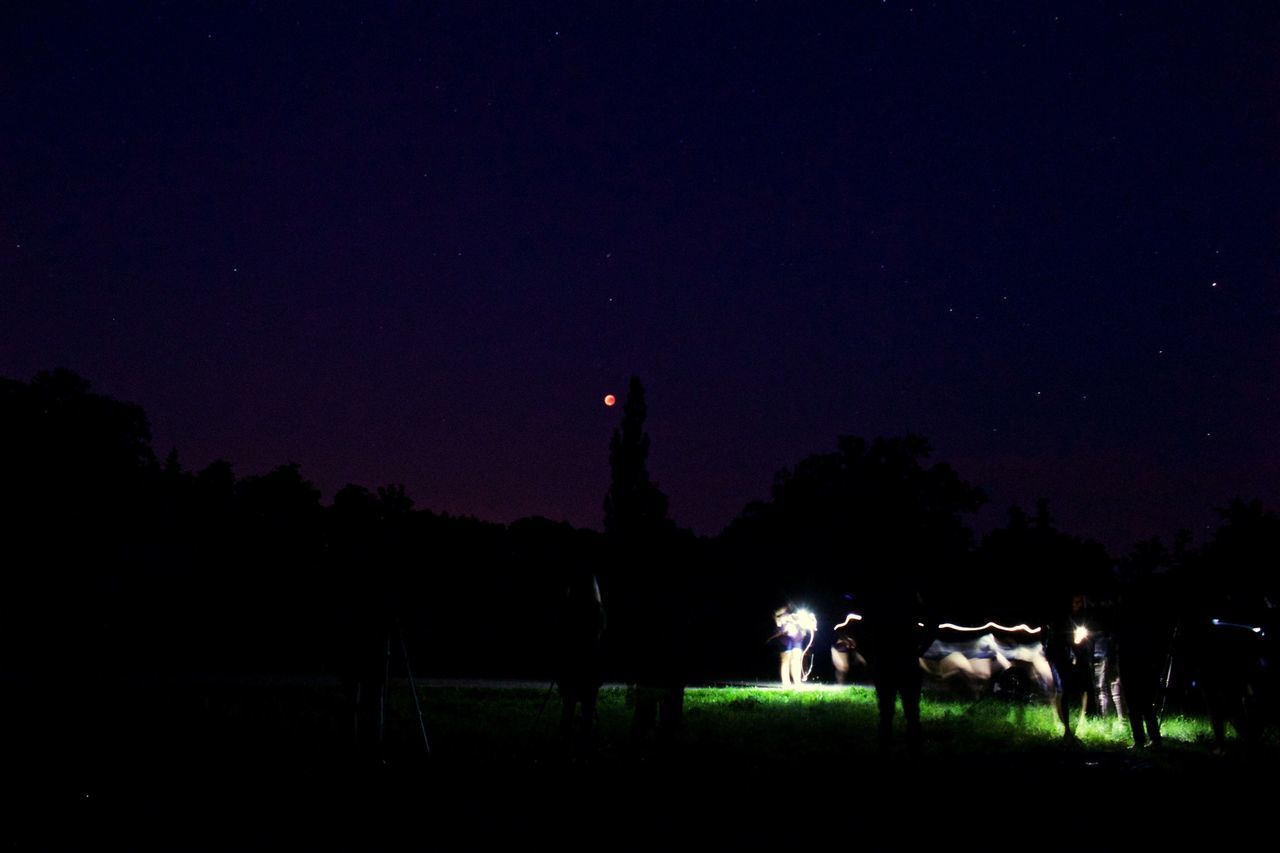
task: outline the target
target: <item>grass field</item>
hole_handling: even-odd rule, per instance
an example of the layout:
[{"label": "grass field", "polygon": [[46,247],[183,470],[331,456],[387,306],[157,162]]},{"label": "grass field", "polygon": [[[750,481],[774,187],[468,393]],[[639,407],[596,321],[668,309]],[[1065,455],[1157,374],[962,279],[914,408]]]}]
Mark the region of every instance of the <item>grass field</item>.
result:
[{"label": "grass field", "polygon": [[[813,688],[789,691],[759,687],[703,687],[687,689],[679,749],[688,760],[773,768],[790,763],[808,767],[841,756],[869,755],[877,752],[875,695],[868,686]],[[545,691],[448,688],[422,691],[425,714],[440,753],[474,760],[519,763],[537,762],[555,754],[560,701]],[[925,738],[919,760],[939,761],[966,756],[994,757],[1061,748],[1062,726],[1046,703],[1015,703],[991,698],[975,701],[927,695],[921,706]],[[631,714],[625,689],[601,690],[594,752],[597,762],[625,762],[638,756],[629,736]],[[1205,719],[1168,715],[1161,721],[1170,763],[1187,754],[1209,752],[1212,732]],[[1101,753],[1127,753],[1131,742],[1128,725],[1115,717],[1091,718],[1075,728],[1085,750]],[[410,734],[405,722],[414,714],[403,694],[395,704],[399,738]],[[1162,754],[1144,751],[1156,761]]]},{"label": "grass field", "polygon": [[[627,691],[603,689],[591,760],[566,762],[558,748],[559,697],[545,689],[438,686],[419,687],[432,753],[426,758],[410,692],[401,682],[391,693],[385,763],[354,760],[341,690],[321,686],[222,687],[162,691],[141,703],[153,713],[136,727],[104,742],[92,758],[48,773],[60,815],[50,826],[79,826],[95,844],[113,831],[160,849],[381,849],[475,849],[471,841],[440,843],[460,826],[472,833],[529,843],[575,828],[582,843],[561,843],[566,849],[633,846],[677,836],[722,846],[728,838],[754,846],[803,831],[814,841],[840,842],[856,831],[867,849],[898,849],[910,841],[946,842],[948,849],[978,849],[996,828],[1013,839],[1032,834],[1045,849],[1079,848],[1077,837],[1045,835],[1068,810],[1092,803],[1127,820],[1129,836],[1146,838],[1154,826],[1171,842],[1227,813],[1238,823],[1269,819],[1272,786],[1254,781],[1275,776],[1277,749],[1274,737],[1252,751],[1236,740],[1226,756],[1213,756],[1209,726],[1203,719],[1165,717],[1165,749],[1130,750],[1127,727],[1117,720],[1090,720],[1080,729],[1081,745],[1067,748],[1049,706],[931,695],[923,703],[924,742],[919,753],[878,751],[874,694],[869,687],[782,690],[758,687],[698,687],[687,690],[682,732],[671,748],[632,743]],[[27,809],[10,799],[13,814]]]}]

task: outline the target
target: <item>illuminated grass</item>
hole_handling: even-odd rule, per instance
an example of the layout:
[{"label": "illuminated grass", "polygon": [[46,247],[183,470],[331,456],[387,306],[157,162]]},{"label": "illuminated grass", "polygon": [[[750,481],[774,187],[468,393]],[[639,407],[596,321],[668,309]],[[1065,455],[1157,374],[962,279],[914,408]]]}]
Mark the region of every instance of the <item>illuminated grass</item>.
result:
[{"label": "illuminated grass", "polygon": [[[876,700],[870,686],[789,690],[759,687],[699,687],[686,690],[683,723],[678,740],[667,750],[653,738],[637,744],[631,738],[632,711],[625,688],[601,690],[592,756],[595,766],[624,769],[656,757],[690,763],[704,772],[741,773],[751,778],[796,766],[835,769],[879,756]],[[278,755],[321,762],[337,760],[351,751],[350,714],[338,689],[304,688],[272,690],[253,689],[217,695],[198,705],[173,705],[164,716],[177,722],[168,739],[199,735],[180,755],[200,749],[207,759],[238,748],[257,758]],[[560,706],[558,693],[549,689],[435,686],[419,688],[433,758],[445,766],[499,769],[542,766],[564,760],[558,735]],[[990,698],[976,701],[928,692],[922,704],[923,746],[915,759],[941,774],[976,772],[1003,774],[1066,760],[1061,726],[1048,702],[1018,703]],[[1131,751],[1128,725],[1120,720],[1092,718],[1075,727],[1088,760],[1180,771],[1193,765],[1203,767],[1210,757],[1212,738],[1208,721],[1197,717],[1166,716],[1161,723],[1167,749],[1158,754]],[[387,723],[387,754],[401,760],[424,755],[417,717],[406,683],[392,688]],[[1230,729],[1234,756],[1273,762],[1280,754],[1273,734],[1258,750],[1246,750]],[[900,712],[896,720],[894,755],[903,753],[904,725]]]},{"label": "illuminated grass", "polygon": [[[767,768],[793,763],[823,762],[877,753],[876,700],[870,686],[785,691],[758,687],[704,687],[687,689],[679,753],[683,758],[712,764]],[[560,708],[558,695],[544,691],[447,688],[424,691],[429,726],[445,755],[454,750],[474,758],[536,763],[555,757]],[[922,704],[923,760],[1002,761],[1029,752],[1061,751],[1064,731],[1048,703],[1019,704],[995,699],[975,701],[927,695]],[[631,712],[624,689],[601,690],[595,741],[597,761],[626,762],[657,748],[653,741],[636,746],[630,739]],[[1074,728],[1085,749],[1102,754],[1124,754],[1131,744],[1128,723],[1112,718],[1090,718]],[[1207,753],[1212,739],[1207,720],[1170,715],[1161,722],[1168,754]],[[898,713],[896,733],[900,741],[904,725]]]}]

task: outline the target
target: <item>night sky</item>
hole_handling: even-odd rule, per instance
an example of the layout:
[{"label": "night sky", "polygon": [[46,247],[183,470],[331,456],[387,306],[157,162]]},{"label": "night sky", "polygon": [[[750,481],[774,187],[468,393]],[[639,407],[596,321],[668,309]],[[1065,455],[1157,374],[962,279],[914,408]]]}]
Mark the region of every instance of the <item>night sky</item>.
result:
[{"label": "night sky", "polygon": [[712,535],[768,488],[775,470],[834,446],[836,435],[926,434],[943,460],[992,496],[978,529],[1002,524],[1009,505],[1048,496],[1061,527],[1123,550],[1140,538],[1213,523],[1212,509],[1238,494],[1280,505],[1280,9],[1273,3],[872,3],[355,4],[102,4],[8,3],[0,13],[0,375],[27,381],[39,370],[68,366],[104,393],[145,406],[161,456],[176,445],[188,469],[226,457],[241,477],[295,460],[328,500],[345,483],[403,482],[419,507],[505,522],[534,513],[599,528],[610,433],[621,415],[601,402],[638,373],[650,395],[651,467],[679,523]]}]

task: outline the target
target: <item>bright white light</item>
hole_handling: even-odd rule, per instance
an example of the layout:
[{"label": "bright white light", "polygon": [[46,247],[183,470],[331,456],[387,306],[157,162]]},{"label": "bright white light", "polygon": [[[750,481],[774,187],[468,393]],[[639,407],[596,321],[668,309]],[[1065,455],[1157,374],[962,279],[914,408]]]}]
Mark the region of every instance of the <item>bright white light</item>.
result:
[{"label": "bright white light", "polygon": [[1013,626],[1004,626],[994,622],[988,622],[981,626],[973,627],[960,626],[953,623],[943,623],[938,626],[941,629],[948,629],[960,631],[973,632],[985,631],[991,627],[1004,632],[1021,632],[1031,634],[1037,634],[1041,632],[1042,628],[1032,628],[1028,625],[1024,623]]},{"label": "bright white light", "polygon": [[[817,626],[816,616],[809,610],[805,608],[800,608],[794,611],[784,613],[778,616],[776,624],[786,632],[788,636],[795,636],[802,632],[808,633],[807,643],[801,653],[801,659],[808,655],[816,636]],[[801,682],[806,681],[812,669],[813,661],[811,660],[808,669],[801,673]]]},{"label": "bright white light", "polygon": [[1082,643],[1089,637],[1089,631],[1085,626],[1081,625],[1082,626],[1076,626],[1074,630],[1074,638],[1073,643],[1078,644]]}]

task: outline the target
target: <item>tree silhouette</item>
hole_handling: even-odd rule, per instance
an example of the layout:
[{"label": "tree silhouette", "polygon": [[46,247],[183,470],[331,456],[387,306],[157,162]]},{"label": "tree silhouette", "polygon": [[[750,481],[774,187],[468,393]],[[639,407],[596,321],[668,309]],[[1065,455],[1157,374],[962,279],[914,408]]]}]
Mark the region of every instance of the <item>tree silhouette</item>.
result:
[{"label": "tree silhouette", "polygon": [[749,504],[724,534],[748,563],[787,567],[795,586],[828,593],[842,592],[868,574],[875,574],[891,563],[895,570],[930,574],[956,568],[971,547],[971,535],[961,516],[976,511],[986,499],[981,491],[961,479],[947,464],[926,464],[931,451],[928,441],[919,435],[877,439],[870,443],[853,436],[840,436],[836,452],[810,455],[793,467],[776,474],[771,500]]},{"label": "tree silhouette", "polygon": [[621,427],[614,430],[610,443],[611,485],[604,502],[606,537],[612,547],[607,570],[603,572],[605,603],[612,622],[606,641],[615,651],[624,678],[637,689],[631,736],[638,745],[645,741],[657,720],[660,738],[668,744],[679,728],[690,653],[687,598],[688,566],[682,564],[674,525],[667,517],[667,498],[650,479],[646,464],[650,439],[643,429],[647,411],[643,385],[634,375],[630,381]]},{"label": "tree silhouette", "polygon": [[650,441],[644,427],[647,411],[644,388],[638,377],[633,376],[630,380],[627,398],[624,404],[622,425],[613,432],[609,448],[611,484],[604,502],[604,523],[606,533],[617,539],[629,541],[668,530],[671,525],[667,518],[668,501],[657,485],[650,480],[647,465]]},{"label": "tree silhouette", "polygon": [[1006,527],[988,532],[976,552],[976,561],[984,582],[980,587],[956,590],[967,618],[1007,620],[1014,622],[1035,621],[1046,624],[1077,592],[1098,600],[1109,598],[1115,591],[1111,560],[1101,544],[1069,534],[1057,528],[1048,508],[1048,500],[1037,500],[1035,514],[1030,516],[1018,506],[1011,507]]}]

